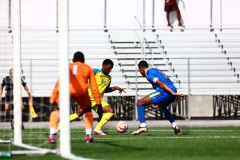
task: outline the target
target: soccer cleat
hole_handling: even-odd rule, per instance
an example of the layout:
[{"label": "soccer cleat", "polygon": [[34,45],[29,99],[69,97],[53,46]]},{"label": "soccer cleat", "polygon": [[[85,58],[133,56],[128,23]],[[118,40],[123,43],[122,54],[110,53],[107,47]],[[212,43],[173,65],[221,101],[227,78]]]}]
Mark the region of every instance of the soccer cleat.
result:
[{"label": "soccer cleat", "polygon": [[55,136],[51,135],[53,136],[49,136],[48,140],[48,144],[55,144],[56,140],[55,141]]},{"label": "soccer cleat", "polygon": [[93,135],[95,135],[106,136],[108,134],[106,134],[100,130],[93,130]]},{"label": "soccer cleat", "polygon": [[173,127],[174,131],[175,135],[176,134],[180,133],[180,128],[177,124],[174,129]]},{"label": "soccer cleat", "polygon": [[185,26],[181,24],[178,24],[179,27],[181,27],[185,28]]},{"label": "soccer cleat", "polygon": [[172,28],[174,27],[170,24],[168,24],[167,27]]},{"label": "soccer cleat", "polygon": [[85,139],[85,142],[88,143],[93,143],[93,138],[91,136],[87,135]]},{"label": "soccer cleat", "polygon": [[139,127],[139,129],[133,132],[132,131],[132,135],[137,135],[144,132],[148,132],[148,128],[146,127]]}]

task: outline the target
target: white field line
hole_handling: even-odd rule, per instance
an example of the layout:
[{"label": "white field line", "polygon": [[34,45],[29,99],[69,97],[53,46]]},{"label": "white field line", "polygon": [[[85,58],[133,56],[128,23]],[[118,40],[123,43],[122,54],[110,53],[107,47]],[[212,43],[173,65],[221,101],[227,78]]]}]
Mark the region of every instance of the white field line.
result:
[{"label": "white field line", "polygon": [[[155,139],[240,139],[240,136],[206,136],[208,137],[204,136],[201,137],[197,136],[184,136],[178,137],[180,136],[168,137],[162,137],[156,136],[148,137],[150,136],[146,137],[134,136],[129,135],[129,137],[118,137],[117,139],[115,138],[102,137],[100,138],[94,137],[95,140],[127,140],[134,139],[138,137],[139,137],[141,138],[137,140]],[[80,138],[70,138],[73,140],[84,140],[84,137]],[[22,139],[31,140],[36,139],[36,137],[34,138],[24,138]],[[37,138],[40,139],[47,140],[47,138]]]},{"label": "white field line", "polygon": [[[183,135],[179,136],[173,136],[175,137],[170,136],[168,137],[154,136],[142,137],[141,135],[141,139],[224,139],[228,138],[233,139],[239,139],[240,137],[240,136],[203,136],[196,136],[186,135]],[[222,134],[225,132],[229,133],[230,132],[240,132],[240,130],[212,130],[214,129],[208,130],[191,130],[185,129],[187,130],[182,130],[182,132],[202,132],[218,132]],[[96,136],[94,136],[94,139],[105,140],[110,140],[112,139],[116,140],[116,138],[110,138],[106,136],[99,138]],[[134,136],[130,135],[127,137],[125,137],[127,135],[123,135],[125,136],[123,137],[118,137],[118,139],[132,139],[137,137],[139,136]],[[172,128],[170,131],[170,129],[168,130],[149,130],[149,132],[172,132]],[[30,133],[35,135],[38,134],[48,134],[48,132],[32,132]],[[73,131],[70,132],[74,133],[82,133],[86,131],[84,130],[77,130]],[[112,132],[118,132],[115,130],[107,130],[105,131]],[[34,138],[28,138],[24,136],[24,139],[36,139],[36,137]],[[84,137],[82,138],[70,138],[72,139],[76,139],[76,140],[80,139],[84,139]],[[128,130],[128,132],[135,131],[133,130]],[[37,139],[43,139],[41,138],[43,137],[39,138]],[[121,135],[121,133],[118,134]]]},{"label": "white field line", "polygon": [[[199,130],[185,129],[181,129],[181,132],[187,131],[194,132],[222,132],[220,133],[225,132],[240,132],[240,130],[212,130],[214,129],[208,130]],[[33,134],[37,134],[37,133],[39,134],[44,133],[48,133],[48,131],[44,132],[45,131],[41,132],[42,131],[38,132],[31,132],[29,133],[29,130],[24,130],[23,133]],[[171,132],[174,130],[170,129],[172,130],[148,130],[148,132]],[[73,131],[72,129],[71,133],[81,133],[86,131],[83,129],[80,130],[75,130]],[[107,129],[102,131],[111,132],[116,132],[114,131],[118,132],[115,130],[114,130]],[[133,129],[128,129],[128,133],[130,131],[136,131]]]}]

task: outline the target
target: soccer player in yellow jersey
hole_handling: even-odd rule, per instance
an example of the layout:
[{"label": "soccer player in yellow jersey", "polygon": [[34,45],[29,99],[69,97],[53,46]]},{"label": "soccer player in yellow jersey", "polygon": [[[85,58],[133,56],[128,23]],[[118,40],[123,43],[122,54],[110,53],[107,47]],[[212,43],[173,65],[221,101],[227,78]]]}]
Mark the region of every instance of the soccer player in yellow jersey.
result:
[{"label": "soccer player in yellow jersey", "polygon": [[[112,92],[118,90],[121,95],[122,92],[126,92],[123,90],[126,88],[121,88],[117,86],[111,87],[110,88],[111,80],[111,76],[109,75],[114,65],[113,61],[109,59],[105,59],[102,64],[102,70],[94,68],[94,72],[98,87],[99,93],[100,91],[101,98],[103,98],[105,92],[106,93]],[[101,111],[99,111],[94,98],[92,95],[92,93],[90,87],[88,89],[92,104],[92,109],[99,114],[99,121],[97,125],[93,131],[93,135],[102,135],[102,136],[106,135],[102,130],[102,128],[111,118],[114,114],[115,111],[114,110],[108,103],[103,101],[101,102],[102,106],[102,111],[104,113],[102,117],[101,112]]]},{"label": "soccer player in yellow jersey", "polygon": [[[125,92],[125,88],[121,88],[117,86],[111,87],[110,86],[111,80],[111,76],[108,74],[111,72],[114,65],[113,61],[109,59],[105,59],[102,64],[102,69],[99,69],[93,68],[96,80],[98,87],[99,93],[100,91],[101,98],[103,98],[105,92],[106,93],[112,92],[118,90],[120,94],[123,92]],[[103,131],[102,133],[102,128],[111,118],[114,114],[115,111],[114,110],[108,103],[103,101],[101,102],[102,106],[103,107],[99,109],[99,108],[93,96],[91,89],[91,87],[88,88],[89,95],[91,99],[91,105],[93,110],[99,114],[99,122],[93,131],[93,135],[102,135],[102,136],[106,135]],[[104,113],[103,115],[101,114]]]}]

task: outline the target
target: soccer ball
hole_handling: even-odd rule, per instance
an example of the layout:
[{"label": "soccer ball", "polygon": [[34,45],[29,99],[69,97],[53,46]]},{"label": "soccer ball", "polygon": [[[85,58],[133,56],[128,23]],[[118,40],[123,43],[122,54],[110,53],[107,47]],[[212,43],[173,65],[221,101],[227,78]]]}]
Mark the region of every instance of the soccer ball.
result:
[{"label": "soccer ball", "polygon": [[124,121],[119,121],[116,126],[116,130],[120,133],[125,133],[128,129],[128,124]]}]

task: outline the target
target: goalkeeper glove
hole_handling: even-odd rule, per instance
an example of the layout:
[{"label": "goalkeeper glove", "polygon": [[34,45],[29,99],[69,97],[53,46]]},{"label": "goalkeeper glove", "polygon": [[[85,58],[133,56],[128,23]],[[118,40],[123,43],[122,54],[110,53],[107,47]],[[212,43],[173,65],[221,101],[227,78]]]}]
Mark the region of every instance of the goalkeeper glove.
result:
[{"label": "goalkeeper glove", "polygon": [[100,104],[98,104],[96,105],[98,109],[97,110],[98,115],[99,115],[98,121],[99,123],[103,115],[102,105]]}]

